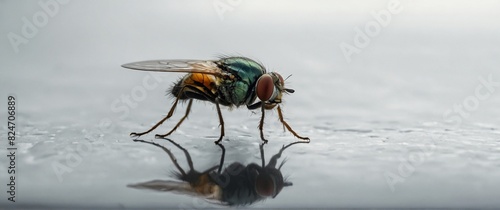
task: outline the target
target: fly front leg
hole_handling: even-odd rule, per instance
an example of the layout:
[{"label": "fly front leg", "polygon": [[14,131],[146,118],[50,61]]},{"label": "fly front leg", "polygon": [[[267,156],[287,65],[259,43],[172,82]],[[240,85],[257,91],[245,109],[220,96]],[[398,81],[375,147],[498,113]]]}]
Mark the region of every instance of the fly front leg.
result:
[{"label": "fly front leg", "polygon": [[261,113],[262,111],[261,119],[259,125],[260,135],[261,139],[263,142],[263,144],[265,144],[269,141],[264,138],[263,127],[264,123],[265,111],[265,107],[263,106],[261,106]]},{"label": "fly front leg", "polygon": [[158,134],[157,133],[155,137],[158,138],[163,138],[170,135],[172,133],[177,129],[188,116],[189,115],[193,100],[194,99],[190,99],[188,103],[188,104],[185,115],[184,115],[171,131],[166,134],[162,135]]},{"label": "fly front leg", "polygon": [[310,142],[310,141],[309,137],[304,137],[300,136],[289,126],[287,122],[285,122],[282,112],[282,111],[279,105],[278,105],[277,109],[280,122],[282,123],[284,127],[286,127],[288,131],[292,133],[294,136],[298,138],[307,141],[305,142]]},{"label": "fly front leg", "polygon": [[175,110],[177,104],[179,100],[179,97],[177,97],[174,103],[166,117],[161,120],[155,125],[148,130],[144,132],[139,133],[133,132],[130,135],[130,136],[135,137],[139,137],[148,133],[149,133],[155,129],[172,116]]},{"label": "fly front leg", "polygon": [[215,102],[216,106],[218,115],[220,123],[221,129],[221,131],[220,136],[218,140],[213,143],[217,144],[221,144],[219,143],[221,142],[224,135],[225,135],[224,128],[224,123],[223,118],[222,116],[220,107],[218,101]]}]

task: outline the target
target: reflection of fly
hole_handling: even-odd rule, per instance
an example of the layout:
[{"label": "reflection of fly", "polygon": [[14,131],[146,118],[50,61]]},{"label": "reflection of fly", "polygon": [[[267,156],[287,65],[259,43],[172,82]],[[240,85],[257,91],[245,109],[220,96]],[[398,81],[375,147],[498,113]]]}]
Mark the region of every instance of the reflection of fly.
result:
[{"label": "reflection of fly", "polygon": [[178,171],[173,173],[179,181],[163,180],[154,180],[141,183],[127,185],[130,187],[140,189],[147,189],[159,191],[167,191],[180,193],[204,198],[210,201],[218,201],[219,204],[232,206],[247,205],[269,198],[275,198],[281,191],[285,187],[290,186],[293,184],[285,180],[280,170],[284,163],[284,160],[278,167],[277,163],[284,150],[293,145],[299,143],[308,143],[305,141],[299,141],[291,143],[284,147],[276,154],[272,156],[267,165],[265,165],[264,152],[264,144],[260,144],[261,164],[251,163],[246,166],[238,162],[233,162],[223,170],[221,169],[224,164],[225,150],[222,144],[219,144],[222,150],[220,165],[211,167],[203,172],[200,172],[194,169],[192,160],[188,151],[181,146],[170,139],[166,139],[180,149],[184,151],[189,167],[188,172],[181,168],[176,158],[171,151],[163,146],[156,143],[140,140],[133,140],[135,141],[154,145],[164,150],[170,157]]},{"label": "reflection of fly", "polygon": [[[176,99],[167,116],[147,131],[139,133],[134,132],[129,135],[136,137],[149,133],[171,117],[179,100],[188,100],[188,106],[185,114],[170,132],[163,135],[156,134],[156,138],[162,138],[167,136],[177,129],[188,115],[190,111],[193,99],[209,101],[216,105],[218,115],[221,127],[221,133],[219,139],[214,143],[218,144],[222,139],[224,135],[224,124],[219,105],[230,106],[228,107],[246,105],[251,110],[261,108],[262,115],[259,126],[261,140],[267,142],[263,133],[264,114],[266,109],[269,110],[277,106],[278,116],[283,126],[299,139],[309,141],[309,138],[300,136],[285,122],[281,109],[279,105],[282,101],[283,92],[289,93],[293,93],[294,89],[288,89],[284,87],[284,80],[282,76],[275,72],[266,73],[266,69],[260,64],[248,58],[242,57],[226,57],[219,60],[157,60],[136,62],[122,65],[122,67],[136,70],[162,72],[184,72],[188,73],[172,87],[171,92]],[[258,97],[260,101],[254,102]]]}]

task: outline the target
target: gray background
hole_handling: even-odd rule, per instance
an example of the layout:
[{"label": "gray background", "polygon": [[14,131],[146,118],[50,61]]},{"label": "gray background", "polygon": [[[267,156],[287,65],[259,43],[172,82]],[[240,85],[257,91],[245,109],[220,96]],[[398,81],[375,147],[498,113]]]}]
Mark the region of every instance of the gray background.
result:
[{"label": "gray background", "polygon": [[[214,59],[221,55],[240,55],[259,60],[271,71],[278,71],[284,76],[292,75],[285,84],[297,91],[284,97],[284,115],[297,132],[313,139],[309,145],[295,145],[284,152],[288,160],[281,172],[295,185],[284,189],[276,198],[257,203],[253,207],[499,207],[500,171],[499,99],[498,86],[457,124],[447,123],[444,113],[476,95],[475,90],[490,74],[495,82],[500,81],[500,24],[500,1],[400,1],[401,12],[391,16],[391,21],[376,34],[365,47],[348,62],[340,48],[341,43],[353,44],[357,28],[364,30],[365,25],[375,20],[371,13],[387,9],[389,1],[233,1],[175,1],[68,1],[16,52],[8,37],[9,32],[22,36],[23,18],[30,20],[41,11],[40,1],[0,1],[0,57],[2,67],[0,81],[0,109],[5,111],[8,94],[16,94],[18,104],[17,203],[13,205],[7,202],[3,186],[0,205],[13,207],[17,205],[127,207],[211,207],[218,206],[187,195],[128,189],[127,184],[156,179],[173,180],[167,173],[174,167],[162,151],[152,146],[132,142],[127,133],[145,130],[168,112],[172,99],[165,96],[165,90],[182,75],[171,73],[155,74],[161,81],[127,113],[115,110],[123,95],[132,95],[150,73],[121,69],[120,64],[148,59]],[[171,137],[189,150],[199,171],[218,164],[220,149],[212,144],[219,133],[215,107],[208,103],[194,103],[192,115]],[[226,164],[236,161],[244,163],[259,162],[257,125],[260,115],[242,108],[223,112],[226,123]],[[296,140],[289,132],[283,132],[275,112],[267,112],[265,131],[270,142],[266,147],[266,158],[276,153],[282,145]],[[392,190],[386,179],[387,174],[401,175],[397,168],[409,161],[413,168]],[[7,182],[6,149],[1,149],[0,182]],[[181,106],[174,118],[153,133],[164,133],[180,118],[185,106]],[[58,178],[53,166],[59,162],[72,170]],[[224,5],[231,9],[221,14],[217,12],[216,5]],[[68,162],[68,157],[80,157],[79,161]],[[6,145],[6,133],[2,132],[2,145]],[[171,149],[183,160],[181,152]],[[156,140],[167,147],[172,144]]]}]

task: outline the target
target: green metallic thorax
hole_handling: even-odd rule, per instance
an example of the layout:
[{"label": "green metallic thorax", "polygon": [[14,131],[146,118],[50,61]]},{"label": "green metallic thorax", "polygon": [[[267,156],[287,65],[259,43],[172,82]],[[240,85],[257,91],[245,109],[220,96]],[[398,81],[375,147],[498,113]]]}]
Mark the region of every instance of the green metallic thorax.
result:
[{"label": "green metallic thorax", "polygon": [[221,104],[226,105],[230,105],[232,104],[238,106],[245,104],[249,105],[251,103],[255,100],[256,96],[254,91],[254,87],[259,77],[263,75],[266,71],[264,67],[258,63],[250,59],[242,57],[228,57],[220,60],[217,64],[219,68],[234,75],[236,77],[232,80],[223,80],[218,88],[218,93],[221,100]]}]

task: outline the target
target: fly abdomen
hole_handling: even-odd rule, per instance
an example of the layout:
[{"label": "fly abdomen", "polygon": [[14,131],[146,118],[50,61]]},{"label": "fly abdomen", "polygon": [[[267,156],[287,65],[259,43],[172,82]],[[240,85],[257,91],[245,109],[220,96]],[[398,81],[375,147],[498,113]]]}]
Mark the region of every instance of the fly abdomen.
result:
[{"label": "fly abdomen", "polygon": [[193,73],[185,76],[181,79],[172,87],[171,92],[174,96],[182,100],[189,99],[189,98],[209,101],[214,102],[217,97],[218,97],[216,89],[217,80],[211,75],[206,75],[198,73]]},{"label": "fly abdomen", "polygon": [[170,91],[173,96],[182,100],[189,98],[184,94],[184,92],[181,93],[182,90],[184,86],[183,84],[184,78],[182,78],[177,82],[176,82],[174,86],[173,85]]}]

